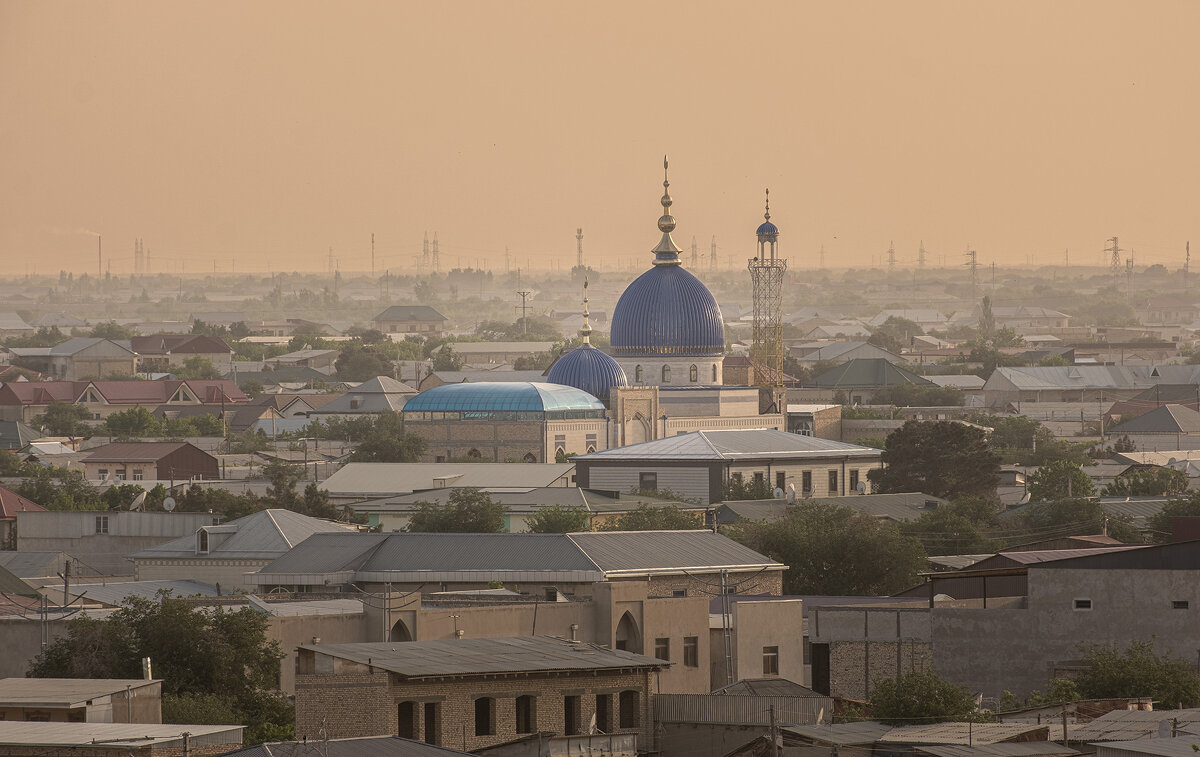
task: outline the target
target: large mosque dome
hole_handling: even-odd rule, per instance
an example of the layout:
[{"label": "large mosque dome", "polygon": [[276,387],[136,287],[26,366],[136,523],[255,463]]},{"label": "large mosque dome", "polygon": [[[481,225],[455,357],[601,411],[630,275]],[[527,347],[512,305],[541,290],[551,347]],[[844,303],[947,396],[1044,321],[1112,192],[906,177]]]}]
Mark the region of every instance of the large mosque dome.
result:
[{"label": "large mosque dome", "polygon": [[550,383],[574,387],[584,391],[606,402],[612,388],[628,386],[629,382],[625,372],[615,360],[589,343],[585,343],[560,357],[551,368],[546,379]]},{"label": "large mosque dome", "polygon": [[676,221],[670,213],[672,202],[668,190],[669,182],[664,179],[663,214],[657,225],[664,236],[652,251],[655,255],[654,265],[628,286],[617,302],[611,321],[610,343],[613,354],[620,357],[722,356],[725,348],[723,323],[720,310],[713,295],[701,281],[682,267],[681,251],[670,236]]}]

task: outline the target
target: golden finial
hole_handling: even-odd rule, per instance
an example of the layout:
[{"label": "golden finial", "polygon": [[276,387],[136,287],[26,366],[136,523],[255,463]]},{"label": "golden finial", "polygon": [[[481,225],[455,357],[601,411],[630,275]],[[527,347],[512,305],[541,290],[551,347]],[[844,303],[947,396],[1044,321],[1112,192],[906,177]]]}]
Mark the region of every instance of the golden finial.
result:
[{"label": "golden finial", "polygon": [[770,217],[769,208],[769,188],[766,188],[765,192],[766,198],[765,206],[766,206],[764,215],[765,219],[769,221]]}]

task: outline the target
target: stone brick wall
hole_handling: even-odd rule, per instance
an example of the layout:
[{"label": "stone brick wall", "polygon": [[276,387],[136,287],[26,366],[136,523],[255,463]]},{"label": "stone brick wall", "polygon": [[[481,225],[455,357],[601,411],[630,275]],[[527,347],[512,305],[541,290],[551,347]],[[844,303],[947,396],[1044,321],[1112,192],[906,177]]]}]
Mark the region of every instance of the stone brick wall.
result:
[{"label": "stone brick wall", "polygon": [[[399,714],[402,703],[411,702],[412,736],[419,740],[427,739],[426,705],[431,705],[437,719],[433,741],[438,745],[456,749],[471,750],[510,741],[525,734],[517,733],[516,698],[527,695],[535,697],[533,731],[565,732],[564,697],[578,696],[578,730],[585,733],[596,707],[597,695],[609,697],[610,723],[596,723],[601,730],[611,733],[639,733],[639,743],[648,744],[652,734],[650,700],[654,684],[652,673],[588,673],[494,678],[478,677],[420,683],[404,682],[381,673],[361,675],[297,675],[296,738],[317,739],[322,715],[330,738],[400,734]],[[620,728],[620,691],[637,690],[637,714],[634,728]],[[491,734],[475,735],[475,700],[485,697],[492,699]]]},{"label": "stone brick wall", "polygon": [[[718,590],[720,579],[719,574],[703,574],[694,576],[682,575],[652,576],[649,582],[651,596],[670,596],[677,591],[687,591],[691,594],[705,592],[712,593]],[[752,574],[730,574],[728,581],[731,586],[736,586],[737,594],[764,594],[777,596],[782,595],[782,571],[766,571],[751,578]]]},{"label": "stone brick wall", "polygon": [[858,699],[870,699],[870,693],[880,680],[916,670],[932,670],[932,645],[925,641],[857,641],[835,641],[830,643],[830,695]]}]

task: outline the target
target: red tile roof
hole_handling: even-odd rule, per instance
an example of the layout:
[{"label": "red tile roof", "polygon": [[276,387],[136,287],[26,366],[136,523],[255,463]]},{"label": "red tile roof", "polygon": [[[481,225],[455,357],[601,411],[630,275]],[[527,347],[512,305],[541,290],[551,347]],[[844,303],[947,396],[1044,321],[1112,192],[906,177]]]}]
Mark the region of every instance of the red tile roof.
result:
[{"label": "red tile roof", "polygon": [[45,508],[11,490],[0,486],[0,519],[15,519],[18,512],[27,511],[45,511]]}]

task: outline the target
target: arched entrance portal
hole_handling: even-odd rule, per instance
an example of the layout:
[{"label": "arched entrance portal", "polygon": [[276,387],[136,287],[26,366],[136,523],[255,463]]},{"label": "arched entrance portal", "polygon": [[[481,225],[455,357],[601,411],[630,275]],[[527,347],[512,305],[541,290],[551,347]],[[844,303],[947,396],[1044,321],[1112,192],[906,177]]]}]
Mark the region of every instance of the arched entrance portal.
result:
[{"label": "arched entrance portal", "polygon": [[392,627],[389,636],[389,641],[398,642],[408,642],[413,641],[412,635],[407,626],[403,620],[398,620]]},{"label": "arched entrance portal", "polygon": [[627,610],[622,616],[616,628],[615,643],[616,649],[640,654],[642,650],[641,638],[636,622]]}]

